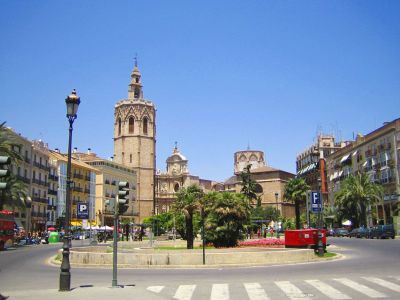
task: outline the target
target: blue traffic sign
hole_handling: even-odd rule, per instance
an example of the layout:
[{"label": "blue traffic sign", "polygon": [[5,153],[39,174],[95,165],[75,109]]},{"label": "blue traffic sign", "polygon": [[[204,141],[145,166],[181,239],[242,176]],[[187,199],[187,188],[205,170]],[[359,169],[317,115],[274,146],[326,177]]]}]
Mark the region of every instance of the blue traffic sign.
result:
[{"label": "blue traffic sign", "polygon": [[87,203],[77,203],[77,219],[89,219],[89,207]]},{"label": "blue traffic sign", "polygon": [[322,212],[322,207],[323,209],[322,202],[322,197],[320,192],[313,191],[310,193],[311,199],[311,210],[313,213],[317,213]]}]

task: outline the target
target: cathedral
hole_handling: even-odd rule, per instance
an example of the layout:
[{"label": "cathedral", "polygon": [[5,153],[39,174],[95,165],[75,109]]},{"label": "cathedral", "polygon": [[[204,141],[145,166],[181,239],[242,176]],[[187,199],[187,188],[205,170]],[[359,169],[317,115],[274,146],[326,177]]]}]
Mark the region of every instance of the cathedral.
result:
[{"label": "cathedral", "polygon": [[176,194],[182,187],[186,187],[192,184],[196,184],[203,188],[204,192],[211,191],[215,183],[209,180],[201,179],[197,176],[190,175],[188,168],[188,161],[180,152],[176,143],[171,156],[166,160],[167,168],[166,172],[156,171],[156,109],[153,102],[144,98],[141,74],[135,61],[135,66],[131,76],[131,80],[128,87],[128,98],[118,101],[115,106],[114,117],[114,153],[113,158],[115,162],[134,170],[137,174],[136,197],[134,207],[138,215],[135,219],[135,222],[141,223],[143,219],[152,215],[168,211],[176,196]]}]

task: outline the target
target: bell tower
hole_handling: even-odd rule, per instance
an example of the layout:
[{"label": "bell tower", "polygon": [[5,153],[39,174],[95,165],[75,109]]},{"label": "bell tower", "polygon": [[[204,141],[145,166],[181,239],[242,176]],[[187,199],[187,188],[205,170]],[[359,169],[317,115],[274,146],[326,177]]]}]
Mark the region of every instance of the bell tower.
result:
[{"label": "bell tower", "polygon": [[115,105],[114,120],[114,161],[135,170],[137,174],[137,183],[136,198],[138,217],[134,221],[141,222],[144,218],[153,215],[154,205],[154,184],[155,170],[156,130],[156,112],[155,105],[150,101],[144,99],[143,94],[143,87],[141,81],[141,74],[138,68],[136,58],[135,65],[131,75],[131,80],[128,86],[128,98],[121,100]]}]

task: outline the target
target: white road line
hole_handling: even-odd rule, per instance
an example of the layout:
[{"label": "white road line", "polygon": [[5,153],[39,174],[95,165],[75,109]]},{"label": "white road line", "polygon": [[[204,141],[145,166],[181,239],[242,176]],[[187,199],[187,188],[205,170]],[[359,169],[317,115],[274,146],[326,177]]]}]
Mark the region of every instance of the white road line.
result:
[{"label": "white road line", "polygon": [[381,279],[374,277],[360,277],[362,278],[373,283],[377,284],[389,289],[394,290],[392,291],[400,292],[400,285],[394,283]]},{"label": "white road line", "polygon": [[339,300],[342,299],[350,299],[352,298],[347,295],[342,293],[338,290],[329,285],[318,280],[305,280],[305,282],[306,282],[312,286],[331,299]]},{"label": "white road line", "polygon": [[302,299],[303,300],[308,300],[313,299],[308,296],[310,295],[305,294],[298,288],[294,285],[288,281],[278,281],[274,283],[291,299],[294,300]]},{"label": "white road line", "polygon": [[229,293],[228,284],[213,284],[212,287],[211,295],[210,300],[229,300]]},{"label": "white road line", "polygon": [[163,290],[165,286],[151,286],[147,287],[147,289],[148,290],[155,293],[159,293]]},{"label": "white road line", "polygon": [[269,300],[269,299],[264,290],[259,283],[244,283],[244,286],[246,290],[250,300]]},{"label": "white road line", "polygon": [[334,280],[343,284],[371,298],[382,298],[387,297],[386,295],[373,289],[366,286],[358,283],[354,281],[350,280],[346,278],[336,278],[338,279],[334,279]]},{"label": "white road line", "polygon": [[173,298],[173,299],[182,300],[190,300],[196,287],[196,285],[180,285],[177,290]]}]

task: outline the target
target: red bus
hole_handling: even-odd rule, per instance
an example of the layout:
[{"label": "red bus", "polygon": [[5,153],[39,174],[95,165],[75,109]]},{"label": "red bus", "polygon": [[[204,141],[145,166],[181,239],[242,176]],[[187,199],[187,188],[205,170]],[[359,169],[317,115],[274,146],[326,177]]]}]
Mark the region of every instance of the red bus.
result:
[{"label": "red bus", "polygon": [[15,222],[13,212],[4,210],[3,210],[1,211],[0,212],[0,250],[3,250],[7,248],[12,246],[13,244],[15,233],[14,231],[15,227]]}]

